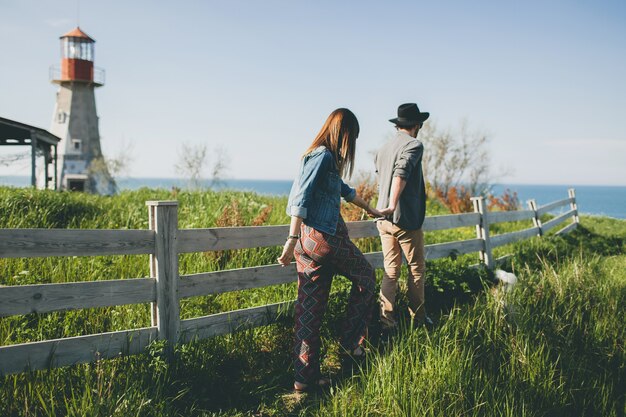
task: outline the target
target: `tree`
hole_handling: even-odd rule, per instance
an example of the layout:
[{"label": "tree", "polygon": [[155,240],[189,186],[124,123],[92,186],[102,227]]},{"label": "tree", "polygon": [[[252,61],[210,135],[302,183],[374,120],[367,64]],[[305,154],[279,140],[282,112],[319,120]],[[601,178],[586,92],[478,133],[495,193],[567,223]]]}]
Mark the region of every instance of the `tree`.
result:
[{"label": "tree", "polygon": [[114,194],[117,190],[116,179],[123,175],[127,175],[133,159],[132,144],[124,143],[113,157],[107,157],[104,155],[94,158],[90,163],[88,169],[89,175],[94,178],[93,185],[93,191],[98,193],[107,195]]},{"label": "tree", "polygon": [[224,181],[224,177],[228,169],[230,163],[230,159],[227,152],[225,148],[221,146],[219,146],[214,149],[214,161],[211,174],[211,186],[214,187],[222,185]]},{"label": "tree", "polygon": [[178,161],[175,165],[176,172],[185,178],[188,179],[192,188],[199,188],[202,177],[202,172],[204,169],[207,162],[207,149],[206,144],[200,144],[182,143],[178,153]]},{"label": "tree", "polygon": [[[504,210],[512,210],[519,206],[515,195],[508,190],[500,197],[490,195],[490,191],[496,176],[492,171],[490,154],[488,146],[490,138],[488,134],[480,130],[470,128],[467,120],[462,120],[456,129],[439,129],[434,121],[429,120],[419,132],[418,140],[424,143],[424,153],[422,159],[422,165],[428,194],[430,198],[438,200],[453,213],[467,212],[474,210],[470,198],[474,196],[489,196],[492,206]],[[500,177],[508,174],[508,171],[502,171],[496,175]]]},{"label": "tree", "polygon": [[437,193],[447,197],[453,187],[457,192],[463,187],[471,196],[480,195],[486,193],[492,180],[490,169],[490,154],[487,146],[489,141],[488,135],[482,131],[470,129],[466,120],[462,120],[458,128],[454,130],[448,129],[440,130],[432,120],[426,123],[419,133],[419,138],[425,145],[423,160],[424,175],[432,190]]},{"label": "tree", "polygon": [[91,160],[87,169],[88,175],[90,179],[86,187],[85,191],[103,195],[114,195],[117,191],[117,185],[115,180],[108,169],[108,160],[102,155]]}]

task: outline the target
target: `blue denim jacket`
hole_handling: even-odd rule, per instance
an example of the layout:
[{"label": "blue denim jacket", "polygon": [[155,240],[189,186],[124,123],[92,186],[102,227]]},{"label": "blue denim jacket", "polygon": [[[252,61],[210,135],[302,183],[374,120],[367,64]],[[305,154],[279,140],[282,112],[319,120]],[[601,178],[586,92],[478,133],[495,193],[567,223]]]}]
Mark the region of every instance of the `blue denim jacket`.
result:
[{"label": "blue denim jacket", "polygon": [[348,203],[356,197],[356,190],[345,184],[340,176],[332,154],[327,148],[321,146],[304,156],[301,162],[298,178],[293,183],[289,197],[286,211],[288,215],[303,218],[303,223],[320,231],[333,235],[335,234],[340,213],[340,200],[342,196]]}]

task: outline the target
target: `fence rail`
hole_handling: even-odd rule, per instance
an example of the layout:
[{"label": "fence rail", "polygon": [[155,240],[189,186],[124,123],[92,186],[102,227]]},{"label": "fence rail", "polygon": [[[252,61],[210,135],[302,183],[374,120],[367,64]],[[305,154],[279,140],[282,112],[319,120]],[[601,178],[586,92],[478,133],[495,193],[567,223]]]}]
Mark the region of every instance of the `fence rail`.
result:
[{"label": "fence rail", "polygon": [[531,210],[522,210],[518,211],[514,211],[496,212],[489,213],[489,220],[491,224],[503,222],[519,221],[531,219],[535,217],[535,212]]},{"label": "fence rail", "polygon": [[[293,282],[297,276],[294,264],[284,268],[278,265],[270,265],[185,275],[178,274],[178,254],[187,253],[252,248],[282,245],[289,229],[286,225],[274,226],[189,229],[177,229],[178,203],[170,201],[146,202],[149,209],[150,230],[15,229],[0,229],[0,258],[67,256],[88,256],[149,254],[151,277],[99,281],[0,287],[0,317],[67,310],[144,303],[152,303],[152,327],[4,346],[0,346],[0,375],[58,367],[141,353],[154,340],[165,340],[170,355],[174,345],[272,323],[278,316],[292,313],[292,301],[180,320],[179,301],[186,298],[262,287]],[[475,213],[426,217],[423,228],[427,232],[463,227],[476,227],[476,238],[465,240],[425,245],[426,259],[436,259],[455,255],[479,252],[481,261],[488,267],[493,267],[492,248],[542,235],[571,217],[573,222],[555,233],[560,234],[571,232],[579,222],[574,190],[569,189],[569,198],[537,207],[533,200],[529,202],[530,209],[508,212],[487,212],[482,198],[474,198]],[[490,223],[532,220],[534,226],[520,231],[490,236]],[[356,221],[347,224],[351,239],[379,236],[373,221]],[[371,252],[364,255],[375,268],[383,268],[382,252]],[[541,216],[569,204],[570,209],[541,225]]]},{"label": "fence rail", "polygon": [[0,317],[33,313],[43,313],[62,310],[102,307],[149,302],[155,301],[155,278],[141,278],[139,279],[123,279],[87,282],[29,285],[0,287]]},{"label": "fence rail", "polygon": [[75,229],[0,229],[0,258],[22,258],[60,256],[91,256],[153,254],[155,243],[155,235],[153,230],[97,230]]},{"label": "fence rail", "polygon": [[157,327],[150,327],[141,329],[127,330],[90,335],[57,339],[38,342],[33,342],[7,346],[3,346],[0,351],[0,368],[3,374],[18,373],[31,370],[52,368],[84,363],[94,362],[101,359],[109,359],[124,355],[140,354],[152,341],[157,339]]}]

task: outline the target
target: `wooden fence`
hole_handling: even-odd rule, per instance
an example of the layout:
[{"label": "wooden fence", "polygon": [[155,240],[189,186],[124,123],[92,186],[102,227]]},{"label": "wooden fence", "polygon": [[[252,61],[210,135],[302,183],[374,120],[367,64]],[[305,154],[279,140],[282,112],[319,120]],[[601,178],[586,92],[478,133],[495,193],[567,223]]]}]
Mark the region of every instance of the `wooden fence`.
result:
[{"label": "wooden fence", "polygon": [[[0,346],[0,375],[93,362],[97,360],[141,353],[153,340],[164,340],[170,354],[174,344],[225,334],[270,323],[280,314],[292,307],[292,301],[180,320],[179,300],[190,297],[289,283],[296,280],[295,266],[285,267],[271,265],[186,275],[179,275],[178,254],[185,253],[264,247],[282,245],[288,232],[288,225],[274,226],[192,229],[177,229],[178,203],[174,201],[148,201],[150,230],[15,229],[0,229],[0,258],[13,258],[150,254],[151,278],[105,280],[101,281],[0,287],[0,317],[68,310],[152,302],[152,327],[126,330],[4,346]],[[475,213],[426,217],[423,229],[429,231],[476,226],[477,237],[473,239],[426,245],[426,258],[431,260],[456,254],[479,253],[481,261],[488,267],[493,267],[492,249],[523,239],[542,235],[572,216],[572,222],[557,233],[568,233],[579,223],[574,190],[570,189],[568,198],[539,207],[531,200],[528,211],[488,212],[482,198],[473,198]],[[532,220],[531,228],[490,237],[489,226],[493,223]],[[373,221],[348,222],[349,233],[352,239],[379,236]],[[540,215],[568,205],[570,209],[542,225]],[[383,267],[381,251],[364,254],[376,269]]]}]

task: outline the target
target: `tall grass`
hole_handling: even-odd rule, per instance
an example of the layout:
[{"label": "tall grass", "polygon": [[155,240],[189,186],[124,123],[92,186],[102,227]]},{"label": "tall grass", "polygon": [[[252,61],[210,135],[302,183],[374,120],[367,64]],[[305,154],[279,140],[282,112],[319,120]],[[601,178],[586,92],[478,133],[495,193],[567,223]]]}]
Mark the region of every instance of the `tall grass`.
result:
[{"label": "tall grass", "polygon": [[[491,278],[484,270],[469,268],[476,255],[428,262],[427,298],[429,311],[442,318],[434,332],[406,330],[388,350],[372,346],[370,364],[359,376],[342,378],[339,370],[337,337],[349,286],[345,279],[336,278],[322,336],[326,353],[322,369],[341,381],[331,395],[295,403],[282,397],[290,385],[292,319],[287,316],[270,326],[178,346],[172,363],[165,362],[161,343],[154,343],[145,354],[50,370],[0,377],[0,416],[83,416],[296,415],[624,415],[624,310],[626,222],[583,218],[584,227],[564,238],[530,240],[501,250],[515,253],[506,268],[519,274],[522,284],[511,294],[490,291]],[[179,228],[288,223],[284,199],[237,192],[196,192],[143,189],[109,197],[0,188],[0,227],[147,228],[146,200],[179,200]],[[122,306],[0,318],[0,345],[148,326],[150,318],[148,305]],[[125,256],[17,259],[0,259],[0,285],[14,285],[143,277],[149,275],[148,256]],[[183,318],[295,299],[295,284],[284,285],[187,299],[180,304]],[[180,255],[181,274],[275,263],[281,247]],[[472,238],[474,231],[468,228],[428,234],[427,243]],[[380,250],[378,238],[357,240],[363,252]],[[529,226],[499,224],[498,232]],[[429,214],[444,214],[438,205],[429,205]],[[405,307],[407,300],[401,296],[398,303]]]},{"label": "tall grass", "polygon": [[626,356],[624,346],[626,335],[626,255],[609,258],[578,256],[556,266],[546,263],[537,271],[527,269],[520,274],[521,284],[509,295],[500,290],[486,293],[469,306],[455,308],[444,318],[436,331],[429,333],[423,330],[407,331],[390,350],[374,354],[370,364],[359,377],[339,389],[316,412],[322,416],[439,416],[443,415],[484,416],[623,416],[626,375]]}]

